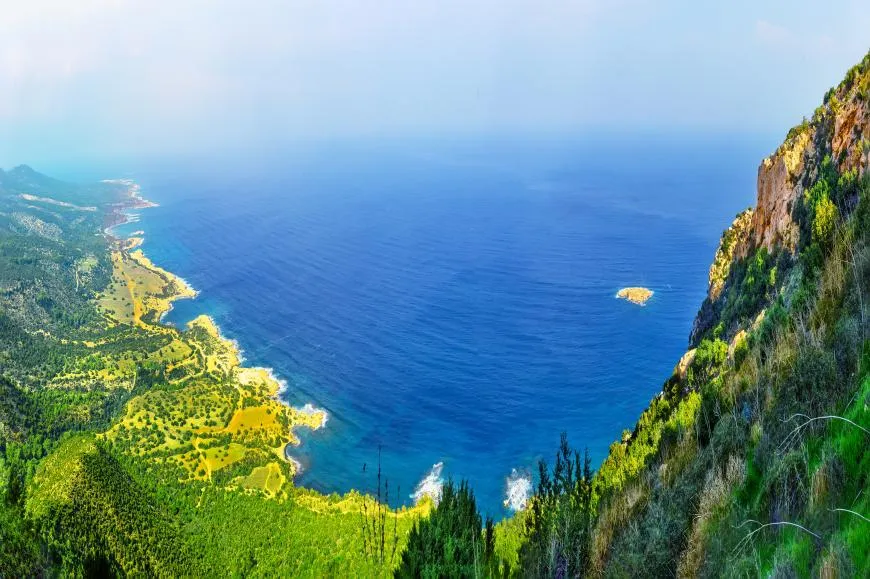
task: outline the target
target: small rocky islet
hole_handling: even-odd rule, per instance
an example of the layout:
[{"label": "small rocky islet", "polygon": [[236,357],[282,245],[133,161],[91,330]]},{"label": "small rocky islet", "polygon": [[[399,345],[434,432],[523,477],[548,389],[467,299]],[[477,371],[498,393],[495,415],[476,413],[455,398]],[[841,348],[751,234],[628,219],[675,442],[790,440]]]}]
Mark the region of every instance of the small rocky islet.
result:
[{"label": "small rocky islet", "polygon": [[648,288],[642,287],[627,287],[619,290],[615,296],[619,299],[623,299],[640,306],[644,306],[652,296],[654,292]]}]

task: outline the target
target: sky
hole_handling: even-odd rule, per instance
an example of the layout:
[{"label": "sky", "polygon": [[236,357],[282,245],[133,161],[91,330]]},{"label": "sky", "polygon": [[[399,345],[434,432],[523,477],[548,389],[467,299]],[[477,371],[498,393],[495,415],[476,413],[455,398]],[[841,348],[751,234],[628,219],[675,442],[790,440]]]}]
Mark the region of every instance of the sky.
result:
[{"label": "sky", "polygon": [[262,147],[308,139],[391,138],[406,136],[511,133],[582,133],[586,131],[749,131],[782,133],[813,111],[823,96],[870,48],[870,13],[865,0],[716,2],[631,0],[141,0],[0,0],[0,167],[30,161],[115,156],[155,156]]}]

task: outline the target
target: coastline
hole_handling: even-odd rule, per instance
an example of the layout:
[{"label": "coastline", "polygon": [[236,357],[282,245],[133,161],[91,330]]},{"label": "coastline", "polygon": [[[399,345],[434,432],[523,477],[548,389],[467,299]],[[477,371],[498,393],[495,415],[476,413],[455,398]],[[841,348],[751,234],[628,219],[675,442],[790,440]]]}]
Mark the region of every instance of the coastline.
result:
[{"label": "coastline", "polygon": [[[292,414],[294,419],[285,434],[286,442],[276,449],[275,453],[292,466],[293,476],[298,476],[302,471],[302,463],[287,452],[287,448],[300,446],[300,440],[293,430],[301,425],[316,431],[326,426],[329,417],[328,412],[309,403],[297,408],[284,400],[281,395],[288,390],[287,382],[277,376],[271,367],[244,367],[245,358],[239,342],[224,335],[213,317],[207,314],[201,314],[186,323],[186,331],[201,329],[219,345],[220,352],[215,358],[219,361],[212,361],[209,356],[202,361],[208,371],[213,364],[232,377],[242,387],[260,384],[266,386],[261,391],[264,399],[259,401],[267,406],[270,401],[279,404]],[[154,325],[162,329],[170,329],[181,333],[185,331],[163,320],[171,310],[173,301],[180,299],[193,299],[200,294],[185,279],[153,263],[145,254],[141,247],[145,233],[141,230],[136,231],[129,238],[115,234],[114,229],[122,225],[136,221],[129,212],[133,210],[155,207],[160,205],[142,197],[140,186],[130,179],[104,180],[104,183],[115,184],[126,187],[127,198],[111,205],[106,215],[103,233],[107,240],[112,255],[124,255],[146,270],[166,280],[169,293],[157,300],[149,300],[150,309],[157,314]]]}]

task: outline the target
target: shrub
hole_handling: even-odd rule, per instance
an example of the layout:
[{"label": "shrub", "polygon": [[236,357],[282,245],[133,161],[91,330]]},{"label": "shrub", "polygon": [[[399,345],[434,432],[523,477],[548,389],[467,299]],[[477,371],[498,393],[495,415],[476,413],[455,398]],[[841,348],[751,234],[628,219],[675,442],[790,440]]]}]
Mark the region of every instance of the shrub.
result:
[{"label": "shrub", "polygon": [[781,255],[775,254],[770,254],[765,247],[760,247],[752,257],[732,265],[733,283],[720,319],[725,328],[730,328],[735,324],[743,321],[757,314],[769,298],[777,282],[779,268],[777,262]]},{"label": "shrub", "polygon": [[858,363],[858,357],[860,353],[861,343],[861,335],[860,322],[852,316],[846,316],[839,320],[834,330],[832,349],[839,369],[841,374],[848,375],[855,371]]},{"label": "shrub", "polygon": [[813,240],[821,244],[826,246],[830,244],[836,225],[838,217],[838,209],[828,196],[823,196],[816,204],[814,208],[814,216],[812,224]]},{"label": "shrub", "polygon": [[810,491],[807,477],[805,457],[802,448],[788,453],[780,459],[774,461],[766,477],[766,494],[769,498],[770,520],[791,520],[799,516],[804,509],[809,499]]},{"label": "shrub", "polygon": [[749,352],[749,347],[748,340],[745,338],[741,339],[738,339],[735,344],[733,358],[735,367],[739,367],[743,362],[746,358]]},{"label": "shrub", "polygon": [[713,340],[706,339],[702,340],[697,349],[692,363],[687,372],[688,381],[691,387],[698,389],[706,385],[720,375],[724,366],[728,351],[728,344],[720,339],[717,338]]},{"label": "shrub", "polygon": [[809,406],[821,404],[830,400],[831,394],[838,390],[837,385],[838,378],[836,361],[832,352],[813,345],[807,345],[800,349],[790,376],[785,383],[785,393],[797,410],[808,414],[816,409]]}]

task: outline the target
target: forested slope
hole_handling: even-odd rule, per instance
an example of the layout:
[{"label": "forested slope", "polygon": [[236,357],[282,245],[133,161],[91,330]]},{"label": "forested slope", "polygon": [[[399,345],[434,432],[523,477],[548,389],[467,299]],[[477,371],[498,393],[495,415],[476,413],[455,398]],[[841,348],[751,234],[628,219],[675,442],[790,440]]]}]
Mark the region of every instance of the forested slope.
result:
[{"label": "forested slope", "polygon": [[[180,330],[158,321],[174,300],[196,295],[181,280],[150,262],[137,246],[138,239],[118,239],[104,230],[122,220],[124,211],[147,207],[133,182],[117,181],[86,185],[66,184],[21,166],[0,176],[0,577],[67,575],[224,576],[228,574],[390,574],[413,520],[426,512],[428,505],[391,512],[356,491],[344,496],[326,496],[293,486],[296,465],[285,456],[285,447],[296,443],[295,427],[319,428],[324,418],[319,412],[291,408],[277,399],[278,382],[263,369],[244,367],[236,347],[204,315]],[[360,473],[361,490],[386,493],[386,478]]]},{"label": "forested slope", "polygon": [[379,472],[361,473],[361,489],[375,493],[382,503],[356,492],[328,497],[292,485],[296,467],[284,455],[285,445],[297,441],[293,428],[318,426],[321,417],[285,406],[275,399],[276,385],[264,372],[242,366],[238,353],[206,317],[181,330],[158,323],[170,301],[192,294],[180,280],[150,263],[132,242],[103,235],[131,198],[128,184],[117,182],[78,186],[53,181],[23,166],[0,176],[0,576],[83,575],[211,576],[359,575],[454,576],[870,576],[870,275],[870,53],[759,167],[757,206],[736,216],[712,262],[709,291],[692,328],[690,347],[632,431],[614,443],[598,471],[563,438],[551,465],[540,464],[535,493],[525,511],[496,525],[480,518],[471,484],[450,485],[437,508],[385,510],[386,482]]}]

